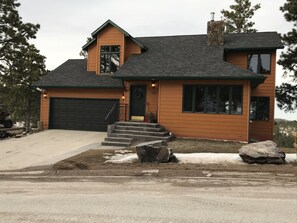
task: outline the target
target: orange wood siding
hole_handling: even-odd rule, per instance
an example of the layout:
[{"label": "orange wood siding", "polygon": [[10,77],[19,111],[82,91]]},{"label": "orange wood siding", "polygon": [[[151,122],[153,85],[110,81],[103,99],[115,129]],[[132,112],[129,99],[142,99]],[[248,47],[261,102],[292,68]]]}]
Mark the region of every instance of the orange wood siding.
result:
[{"label": "orange wood siding", "polygon": [[130,118],[130,86],[133,85],[146,85],[147,90],[146,95],[146,113],[151,112],[157,115],[158,112],[158,83],[156,83],[157,86],[154,88],[151,87],[151,82],[149,81],[128,81],[130,82],[125,82],[125,89],[126,87],[125,96],[125,102],[127,105],[127,114],[126,119],[129,120]]},{"label": "orange wood siding", "polygon": [[[249,81],[160,81],[159,96],[159,123],[179,137],[187,137],[211,139],[233,140],[240,141],[248,141],[248,121],[249,113],[248,109],[249,97]],[[214,114],[190,113],[182,112],[182,106],[183,84],[208,84],[243,85],[243,115]]]},{"label": "orange wood siding", "polygon": [[97,56],[96,51],[97,47],[96,43],[93,43],[90,47],[89,45],[88,52],[88,56],[87,71],[96,71],[96,66]]},{"label": "orange wood siding", "polygon": [[[252,121],[250,128],[250,135],[251,139],[264,140],[272,140],[273,138],[274,113],[275,90],[276,57],[276,53],[272,51],[271,56],[271,74],[265,76],[267,77],[264,83],[251,90],[251,96],[265,96],[270,97],[270,106],[269,121],[264,121],[256,120]],[[247,65],[248,61],[247,58],[248,52],[243,53],[228,53],[226,57],[226,61],[239,67],[247,70]]]},{"label": "orange wood siding", "polygon": [[41,94],[41,110],[40,119],[44,124],[44,128],[47,129],[48,127],[49,118],[50,104],[50,98],[52,97],[69,98],[78,98],[107,99],[120,99],[121,102],[122,90],[120,89],[48,89],[47,92],[48,96],[47,98],[43,98]]},{"label": "orange wood siding", "polygon": [[134,42],[129,38],[126,37],[125,40],[125,56],[124,60],[126,61],[131,55],[136,54],[141,54],[141,48]]},{"label": "orange wood siding", "polygon": [[120,66],[124,63],[125,47],[125,40],[124,33],[120,32],[119,30],[112,26],[108,26],[100,32],[97,37],[97,59],[96,68],[97,72],[95,73],[99,74],[100,72],[99,59],[100,61],[100,50],[101,46],[108,45],[120,45]]}]

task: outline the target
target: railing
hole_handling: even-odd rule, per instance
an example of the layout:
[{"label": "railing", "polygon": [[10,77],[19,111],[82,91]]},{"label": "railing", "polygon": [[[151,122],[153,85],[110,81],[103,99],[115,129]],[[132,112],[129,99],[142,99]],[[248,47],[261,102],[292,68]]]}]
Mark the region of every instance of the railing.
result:
[{"label": "railing", "polygon": [[107,124],[109,125],[115,123],[117,121],[121,120],[125,121],[126,119],[126,104],[123,104],[115,103],[112,107],[108,113],[105,118],[105,122],[109,123]]}]

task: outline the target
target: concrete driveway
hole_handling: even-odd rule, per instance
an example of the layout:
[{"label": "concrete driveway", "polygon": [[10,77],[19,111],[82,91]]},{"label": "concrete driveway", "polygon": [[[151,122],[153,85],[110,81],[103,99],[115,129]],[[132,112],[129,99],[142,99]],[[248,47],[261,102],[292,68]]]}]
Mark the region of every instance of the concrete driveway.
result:
[{"label": "concrete driveway", "polygon": [[106,136],[105,132],[74,131],[66,130],[48,130],[20,138],[9,139],[0,141],[0,170],[8,170],[21,169],[27,167],[49,165],[61,160],[78,154],[87,150],[100,147],[101,143]]}]

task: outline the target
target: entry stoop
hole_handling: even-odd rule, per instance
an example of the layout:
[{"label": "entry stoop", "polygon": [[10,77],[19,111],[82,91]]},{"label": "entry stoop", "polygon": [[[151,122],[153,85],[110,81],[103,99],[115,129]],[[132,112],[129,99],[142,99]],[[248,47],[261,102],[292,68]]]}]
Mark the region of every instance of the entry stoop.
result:
[{"label": "entry stoop", "polygon": [[163,140],[167,141],[173,138],[173,135],[172,135],[158,123],[147,123],[139,122],[125,121],[115,122],[115,126],[110,136],[106,137],[104,142],[102,142],[102,145],[111,146],[122,146],[126,147],[130,146],[133,142],[134,141],[146,141]]}]

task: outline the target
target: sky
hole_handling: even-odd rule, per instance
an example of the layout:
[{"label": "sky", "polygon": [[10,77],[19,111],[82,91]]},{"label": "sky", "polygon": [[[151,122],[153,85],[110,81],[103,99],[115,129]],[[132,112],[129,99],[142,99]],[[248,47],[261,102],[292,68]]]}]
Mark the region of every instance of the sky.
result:
[{"label": "sky", "polygon": [[[21,5],[18,11],[24,22],[37,23],[41,25],[36,39],[32,41],[46,58],[46,65],[48,70],[53,70],[68,59],[73,59],[80,58],[79,53],[86,40],[96,28],[103,24],[106,20],[110,19],[125,30],[134,37],[149,36],[183,35],[192,34],[206,34],[207,23],[210,19],[210,13],[215,11],[215,20],[221,20],[221,9],[229,9],[229,6],[234,3],[234,0],[124,0],[28,0],[18,0]],[[259,31],[276,31],[279,33],[285,33],[292,29],[292,24],[285,21],[283,14],[279,9],[285,2],[285,0],[251,0],[253,5],[260,3],[261,7],[255,14],[252,20],[255,22],[255,28]],[[282,118],[290,120],[297,120],[297,111],[294,113],[286,113],[276,108],[275,118]],[[276,82],[277,85],[287,80],[282,77],[282,67],[277,65],[276,74],[277,75]],[[276,55],[280,56],[281,50],[278,50]]]}]

